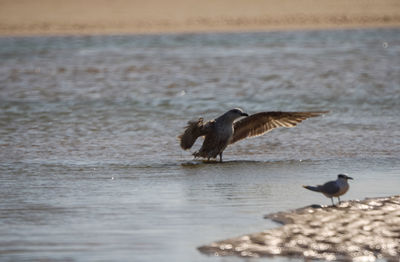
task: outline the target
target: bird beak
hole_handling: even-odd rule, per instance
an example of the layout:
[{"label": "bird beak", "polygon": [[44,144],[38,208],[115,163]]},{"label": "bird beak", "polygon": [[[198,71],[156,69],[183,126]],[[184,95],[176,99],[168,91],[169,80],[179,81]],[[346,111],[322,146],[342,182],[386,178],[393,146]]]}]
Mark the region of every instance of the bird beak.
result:
[{"label": "bird beak", "polygon": [[245,116],[250,116],[246,113],[243,113],[240,115]]},{"label": "bird beak", "polygon": [[347,179],[353,180],[353,178],[351,177],[347,177]]}]

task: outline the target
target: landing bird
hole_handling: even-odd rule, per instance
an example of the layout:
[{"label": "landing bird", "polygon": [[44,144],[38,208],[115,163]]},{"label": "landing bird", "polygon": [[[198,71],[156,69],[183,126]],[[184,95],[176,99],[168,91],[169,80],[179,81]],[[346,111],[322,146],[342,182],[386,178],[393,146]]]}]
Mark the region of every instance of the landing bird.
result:
[{"label": "landing bird", "polygon": [[314,112],[260,112],[250,116],[238,107],[227,112],[215,119],[205,122],[202,117],[195,121],[189,121],[183,133],[179,136],[181,148],[185,150],[190,149],[193,145],[198,137],[204,137],[204,141],[200,149],[193,154],[195,158],[200,157],[209,159],[215,158],[219,155],[221,163],[223,152],[227,146],[245,138],[259,136],[264,134],[275,128],[282,127],[292,128],[307,118],[320,116],[328,111]]},{"label": "landing bird", "polygon": [[349,187],[348,181],[349,179],[353,180],[353,178],[348,176],[345,174],[339,174],[337,180],[335,181],[329,181],[322,185],[312,186],[303,186],[303,187],[312,191],[319,192],[325,195],[326,197],[331,198],[332,204],[334,206],[333,197],[337,197],[340,205],[340,196],[344,194],[348,191]]}]

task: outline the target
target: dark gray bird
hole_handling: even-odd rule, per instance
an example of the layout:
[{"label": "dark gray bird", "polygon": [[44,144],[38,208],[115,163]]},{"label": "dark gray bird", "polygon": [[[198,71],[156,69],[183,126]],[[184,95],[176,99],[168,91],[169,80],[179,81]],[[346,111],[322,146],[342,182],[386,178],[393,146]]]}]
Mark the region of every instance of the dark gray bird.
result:
[{"label": "dark gray bird", "polygon": [[200,118],[196,121],[189,121],[183,133],[179,136],[181,149],[187,150],[192,147],[198,137],[203,136],[204,141],[200,149],[193,154],[195,158],[199,157],[208,159],[215,158],[219,155],[221,163],[223,152],[227,146],[245,138],[259,136],[264,134],[278,127],[293,127],[307,118],[320,116],[328,111],[314,112],[260,112],[250,116],[238,107],[227,112],[215,119],[205,122]]},{"label": "dark gray bird", "polygon": [[340,196],[344,194],[348,191],[349,187],[348,181],[349,179],[353,180],[353,178],[348,176],[345,174],[339,174],[337,180],[333,181],[326,182],[326,183],[322,185],[312,186],[303,186],[303,187],[312,191],[319,192],[325,195],[326,197],[331,198],[332,204],[333,206],[334,204],[333,197],[337,197],[340,205]]}]

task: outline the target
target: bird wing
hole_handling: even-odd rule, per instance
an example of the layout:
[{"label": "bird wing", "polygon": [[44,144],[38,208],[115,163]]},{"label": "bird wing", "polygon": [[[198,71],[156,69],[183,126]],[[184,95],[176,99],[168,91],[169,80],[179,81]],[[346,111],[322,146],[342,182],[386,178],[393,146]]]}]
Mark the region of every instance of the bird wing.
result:
[{"label": "bird wing", "polygon": [[333,195],[339,192],[340,190],[340,188],[336,182],[337,181],[331,181],[319,186],[320,192],[326,193],[330,195]]},{"label": "bird wing", "polygon": [[320,186],[309,186],[303,185],[303,187],[309,190],[317,192],[322,192],[320,190]]},{"label": "bird wing", "polygon": [[178,138],[180,141],[180,145],[182,149],[186,150],[192,147],[198,137],[206,135],[215,121],[209,121],[205,123],[203,122],[203,118],[200,118],[196,121],[189,121],[184,131]]},{"label": "bird wing", "polygon": [[243,139],[249,137],[259,136],[264,134],[275,128],[280,127],[286,127],[288,128],[293,127],[304,120],[311,117],[315,117],[319,116],[324,113],[327,113],[327,111],[323,111],[319,112],[262,112],[251,115],[247,117],[234,122],[234,133],[231,142],[231,144]]}]

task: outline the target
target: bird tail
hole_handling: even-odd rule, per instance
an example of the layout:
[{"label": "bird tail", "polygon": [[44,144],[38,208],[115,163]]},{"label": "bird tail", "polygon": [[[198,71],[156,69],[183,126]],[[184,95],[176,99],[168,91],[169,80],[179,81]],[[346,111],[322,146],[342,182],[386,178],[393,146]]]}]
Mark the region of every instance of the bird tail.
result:
[{"label": "bird tail", "polygon": [[304,186],[303,184],[303,187],[309,190],[317,192],[321,192],[320,189],[320,187],[318,186]]}]

